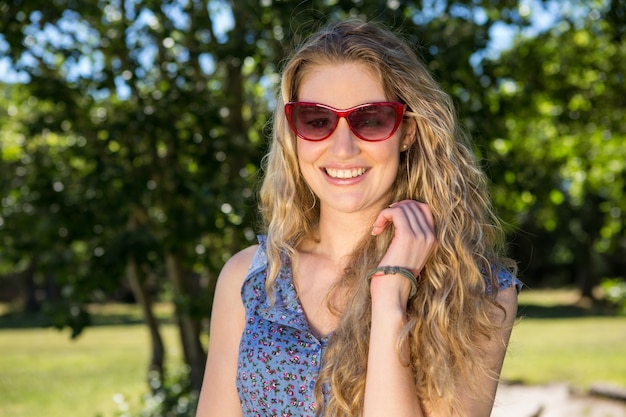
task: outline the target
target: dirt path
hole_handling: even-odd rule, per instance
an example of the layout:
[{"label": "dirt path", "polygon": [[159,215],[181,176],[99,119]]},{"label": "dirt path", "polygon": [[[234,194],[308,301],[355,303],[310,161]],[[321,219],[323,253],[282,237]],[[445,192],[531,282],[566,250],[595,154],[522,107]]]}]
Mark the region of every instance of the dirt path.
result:
[{"label": "dirt path", "polygon": [[572,393],[567,384],[553,384],[542,386],[533,386],[500,384],[496,398],[496,402],[491,417],[626,417],[626,401],[617,400],[584,394]]}]

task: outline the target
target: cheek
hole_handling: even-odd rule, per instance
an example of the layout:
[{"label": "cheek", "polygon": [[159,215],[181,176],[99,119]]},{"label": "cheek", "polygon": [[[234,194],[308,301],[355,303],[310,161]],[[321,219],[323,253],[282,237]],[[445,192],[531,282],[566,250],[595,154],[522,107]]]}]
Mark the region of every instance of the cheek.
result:
[{"label": "cheek", "polygon": [[375,142],[366,144],[368,149],[364,149],[364,153],[366,153],[374,160],[379,163],[391,166],[395,166],[399,163],[400,157],[400,145],[395,141],[389,140],[389,143],[381,142]]},{"label": "cheek", "polygon": [[306,183],[310,186],[313,175],[315,169],[315,163],[317,159],[317,153],[315,147],[310,146],[308,142],[298,139],[296,146],[296,155],[300,174]]},{"label": "cheek", "polygon": [[323,143],[317,143],[298,139],[296,143],[296,154],[299,165],[301,169],[307,165],[316,162],[323,153]]}]

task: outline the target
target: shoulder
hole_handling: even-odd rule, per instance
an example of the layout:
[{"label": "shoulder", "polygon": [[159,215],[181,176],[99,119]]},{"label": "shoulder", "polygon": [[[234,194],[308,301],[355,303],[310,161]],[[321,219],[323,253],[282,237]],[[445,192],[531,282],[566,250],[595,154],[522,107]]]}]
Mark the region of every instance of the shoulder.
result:
[{"label": "shoulder", "polygon": [[239,292],[247,275],[252,262],[259,247],[259,245],[252,245],[234,254],[224,265],[218,278],[216,289],[215,296],[228,294],[231,298],[235,296],[239,299]]},{"label": "shoulder", "polygon": [[[241,297],[241,288],[246,277],[251,262],[257,249],[257,244],[242,250],[231,257],[225,264],[222,269],[218,278],[213,299],[213,303],[211,319],[211,328],[210,332],[212,335],[231,332],[237,330],[235,324],[239,324],[242,330],[245,317],[245,312]],[[231,325],[224,327],[226,322],[230,323]]]},{"label": "shoulder", "polygon": [[495,305],[492,313],[501,318],[503,323],[512,324],[516,316],[518,304],[518,294],[521,289],[522,285],[521,281],[517,278],[515,268],[508,268],[504,265],[499,265],[493,269],[495,283],[488,285],[487,293],[492,294],[495,290]]},{"label": "shoulder", "polygon": [[505,318],[512,323],[516,316],[518,304],[518,292],[515,286],[511,286],[499,290],[496,298],[496,302],[504,309],[505,313]]},{"label": "shoulder", "polygon": [[219,276],[232,276],[234,275],[240,277],[242,282],[245,277],[255,255],[259,248],[258,243],[242,250],[233,255],[225,264]]}]

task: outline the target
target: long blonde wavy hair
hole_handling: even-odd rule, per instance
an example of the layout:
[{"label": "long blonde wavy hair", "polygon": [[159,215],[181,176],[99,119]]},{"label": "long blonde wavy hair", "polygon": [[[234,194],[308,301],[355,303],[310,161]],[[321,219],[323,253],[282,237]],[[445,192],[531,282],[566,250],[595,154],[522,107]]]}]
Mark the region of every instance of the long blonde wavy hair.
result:
[{"label": "long blonde wavy hair", "polygon": [[[310,38],[296,51],[283,69],[270,149],[264,161],[264,178],[260,192],[260,208],[266,227],[269,270],[266,286],[271,298],[272,287],[280,267],[281,253],[296,258],[298,245],[306,239],[315,239],[319,215],[319,203],[300,174],[296,149],[296,137],[289,127],[283,109],[284,102],[298,100],[298,89],[308,69],[317,65],[353,62],[364,64],[378,75],[388,99],[405,103],[408,109],[405,118],[412,118],[417,126],[417,138],[402,156],[396,180],[389,194],[389,202],[411,199],[428,203],[435,219],[438,244],[423,270],[417,295],[410,299],[407,308],[407,320],[399,345],[406,340],[410,349],[410,363],[420,398],[441,403],[454,415],[459,412],[455,394],[460,380],[469,382],[476,373],[489,374],[486,355],[477,348],[477,339],[492,338],[500,323],[493,323],[489,306],[495,304],[496,269],[503,266],[514,268],[511,262],[501,254],[503,238],[500,224],[491,207],[485,177],[474,158],[467,138],[459,127],[450,97],[442,90],[410,47],[392,32],[376,24],[357,21],[345,21],[330,25]],[[342,305],[339,325],[330,338],[316,387],[317,415],[334,416],[358,416],[362,414],[371,318],[371,298],[365,275],[369,269],[376,266],[390,245],[392,230],[377,237],[365,236],[351,255],[349,266],[333,289],[352,296]],[[476,386],[473,394],[482,395]],[[321,390],[327,391],[326,400]]]}]

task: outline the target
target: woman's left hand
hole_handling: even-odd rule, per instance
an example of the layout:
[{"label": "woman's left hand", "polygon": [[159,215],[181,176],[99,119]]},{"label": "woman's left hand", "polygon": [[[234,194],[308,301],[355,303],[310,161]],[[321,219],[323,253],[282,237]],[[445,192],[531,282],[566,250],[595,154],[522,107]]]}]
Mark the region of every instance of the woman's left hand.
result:
[{"label": "woman's left hand", "polygon": [[374,222],[372,234],[377,235],[383,231],[390,223],[394,225],[394,235],[387,251],[381,260],[378,266],[397,266],[406,268],[411,270],[417,275],[423,268],[436,246],[436,237],[434,221],[430,208],[427,204],[412,200],[405,200],[395,203],[382,210]]}]

